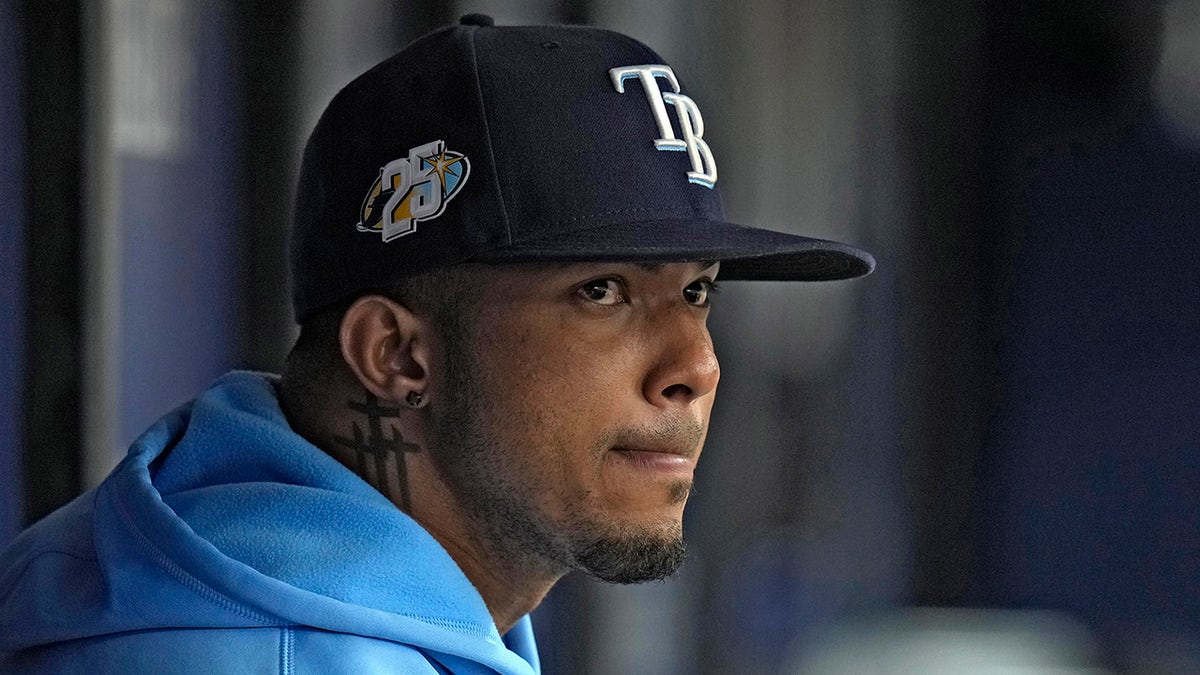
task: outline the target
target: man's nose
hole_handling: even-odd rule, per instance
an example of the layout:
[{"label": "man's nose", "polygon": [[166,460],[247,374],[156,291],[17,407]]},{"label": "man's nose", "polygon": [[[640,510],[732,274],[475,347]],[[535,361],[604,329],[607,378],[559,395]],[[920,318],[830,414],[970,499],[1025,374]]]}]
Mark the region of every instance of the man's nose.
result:
[{"label": "man's nose", "polygon": [[719,366],[704,319],[689,308],[681,308],[673,311],[669,316],[651,319],[650,332],[654,352],[658,358],[647,377],[644,387],[644,397],[658,407],[684,406],[713,392],[719,380]]}]

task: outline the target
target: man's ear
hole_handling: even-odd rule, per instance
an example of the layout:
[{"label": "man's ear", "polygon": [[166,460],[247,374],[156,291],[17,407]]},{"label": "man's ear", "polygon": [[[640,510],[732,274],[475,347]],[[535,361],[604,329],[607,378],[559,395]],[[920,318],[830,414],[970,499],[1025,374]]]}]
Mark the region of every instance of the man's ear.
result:
[{"label": "man's ear", "polygon": [[403,402],[411,392],[424,393],[428,384],[432,328],[428,321],[419,317],[406,307],[384,296],[370,295],[359,298],[343,315],[339,333],[340,346],[343,357],[361,384],[377,397],[393,402]]}]

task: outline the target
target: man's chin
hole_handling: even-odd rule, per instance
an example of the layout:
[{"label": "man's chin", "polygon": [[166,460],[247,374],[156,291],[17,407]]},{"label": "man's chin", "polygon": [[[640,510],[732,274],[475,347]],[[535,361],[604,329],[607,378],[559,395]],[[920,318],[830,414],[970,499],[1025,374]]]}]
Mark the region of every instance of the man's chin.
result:
[{"label": "man's chin", "polygon": [[596,537],[581,541],[575,541],[573,547],[577,569],[605,582],[623,584],[630,584],[664,579],[674,575],[686,558],[686,548],[680,531],[669,534],[657,533],[625,533],[616,536]]}]

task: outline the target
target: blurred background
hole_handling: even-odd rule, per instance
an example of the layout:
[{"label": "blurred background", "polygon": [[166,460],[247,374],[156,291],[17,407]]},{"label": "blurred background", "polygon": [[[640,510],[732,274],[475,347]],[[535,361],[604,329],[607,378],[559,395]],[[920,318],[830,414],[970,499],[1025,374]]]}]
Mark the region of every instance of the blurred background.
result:
[{"label": "blurred background", "polygon": [[731,220],[855,243],[875,253],[879,269],[867,279],[831,284],[726,284],[711,320],[724,377],[686,526],[692,559],[676,580],[621,588],[568,577],[534,615],[547,673],[1200,673],[1200,9],[1200,1],[766,0],[719,2],[612,0],[446,1],[0,0],[0,506],[0,543],[102,478],[144,427],[231,367],[277,370],[293,338],[284,250],[300,150],[322,107],[345,82],[413,38],[466,12],[491,13],[499,23],[590,23],[632,34],[663,53],[701,109]]}]

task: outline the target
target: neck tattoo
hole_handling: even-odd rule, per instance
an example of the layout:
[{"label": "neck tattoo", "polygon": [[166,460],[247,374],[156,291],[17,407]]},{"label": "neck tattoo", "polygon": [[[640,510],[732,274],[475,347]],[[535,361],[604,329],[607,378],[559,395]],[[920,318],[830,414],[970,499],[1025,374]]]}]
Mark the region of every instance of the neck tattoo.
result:
[{"label": "neck tattoo", "polygon": [[364,402],[348,401],[347,405],[354,412],[365,415],[367,422],[366,437],[358,423],[352,424],[352,438],[335,437],[334,442],[356,452],[357,472],[368,480],[369,458],[373,457],[374,484],[381,492],[406,512],[411,512],[411,507],[405,454],[420,452],[420,446],[406,441],[396,426],[389,424],[390,436],[385,436],[382,420],[386,418],[399,418],[399,407],[383,406],[373,394],[367,393]]}]

